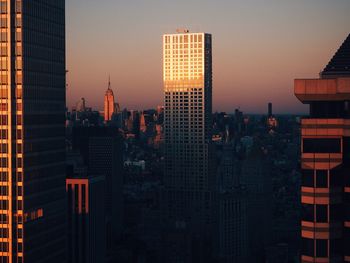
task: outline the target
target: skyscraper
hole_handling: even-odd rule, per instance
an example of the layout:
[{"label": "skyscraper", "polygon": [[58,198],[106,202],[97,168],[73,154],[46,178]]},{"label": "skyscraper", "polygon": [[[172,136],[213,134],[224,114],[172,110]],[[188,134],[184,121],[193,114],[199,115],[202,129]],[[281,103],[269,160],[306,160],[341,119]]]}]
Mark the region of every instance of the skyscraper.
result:
[{"label": "skyscraper", "polygon": [[104,231],[105,221],[105,211],[102,205],[104,197],[105,182],[103,176],[88,176],[81,178],[68,178],[67,181],[68,209],[68,252],[68,263],[95,263],[104,262],[105,255],[105,236],[106,232]]},{"label": "skyscraper", "polygon": [[[188,231],[194,231],[201,236],[210,232],[204,233],[203,230],[211,223],[211,188],[213,184],[211,140],[212,114],[212,51],[211,35],[206,33],[190,33],[186,30],[180,31],[176,34],[167,34],[163,36],[163,72],[165,105],[164,114],[165,154],[165,180],[166,220],[171,227],[179,227]],[[200,247],[202,242],[193,242]],[[194,248],[194,250],[200,251],[200,249]],[[194,261],[199,262],[200,258]],[[199,236],[195,234],[191,236]]]},{"label": "skyscraper", "polygon": [[105,191],[106,227],[107,248],[109,253],[114,243],[121,237],[123,214],[123,195],[122,191],[123,181],[123,148],[123,139],[117,128],[113,127],[74,127],[72,135],[72,149],[80,152],[83,158],[85,164],[88,168],[88,172],[93,175],[104,175],[106,184]]},{"label": "skyscraper", "polygon": [[270,103],[272,102],[268,103],[268,118],[272,117],[272,103]]},{"label": "skyscraper", "polygon": [[215,230],[214,232],[215,242],[214,251],[218,262],[239,262],[241,263],[248,262],[248,255],[253,252],[249,247],[249,240],[248,231],[249,227],[248,208],[249,201],[246,187],[243,187],[240,181],[240,175],[239,173],[241,170],[237,163],[242,161],[238,161],[235,155],[236,151],[233,145],[228,143],[223,146],[222,155],[217,171],[217,188],[214,209]]},{"label": "skyscraper", "polygon": [[0,134],[1,138],[0,151],[0,221],[1,227],[0,262],[65,262],[66,207],[65,196],[65,91],[66,87],[65,76],[65,0],[57,0],[25,1],[19,0],[0,0],[1,21],[0,46],[1,65],[0,70],[0,89],[1,103]]},{"label": "skyscraper", "polygon": [[108,88],[105,93],[104,100],[104,118],[105,122],[111,121],[112,119],[112,117],[115,112],[115,100],[113,92],[111,88],[111,83],[109,78],[108,87]]},{"label": "skyscraper", "polygon": [[105,198],[105,176],[95,176],[87,172],[87,168],[84,164],[81,155],[77,153],[69,151],[67,155],[67,177],[66,184],[68,207],[67,215],[68,219],[68,263],[93,263],[104,262],[105,254],[106,233],[105,228],[105,209],[103,205]]},{"label": "skyscraper", "polygon": [[302,184],[301,192],[302,212],[301,233],[302,239],[301,262],[350,262],[350,165],[350,109],[349,105],[350,97],[350,34],[321,74],[321,79],[295,79],[295,95],[303,103],[310,105],[310,116],[301,120],[301,134],[302,140],[301,144]]}]

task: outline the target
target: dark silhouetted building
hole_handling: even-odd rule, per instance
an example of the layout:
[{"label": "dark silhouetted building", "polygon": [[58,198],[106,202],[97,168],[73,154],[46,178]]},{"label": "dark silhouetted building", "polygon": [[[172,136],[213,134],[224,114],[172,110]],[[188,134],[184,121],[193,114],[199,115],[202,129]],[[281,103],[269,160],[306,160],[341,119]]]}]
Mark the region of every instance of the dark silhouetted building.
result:
[{"label": "dark silhouetted building", "polygon": [[240,174],[238,174],[238,161],[235,155],[235,148],[231,145],[225,145],[222,151],[221,161],[218,167],[217,180],[217,189],[213,208],[214,212],[215,231],[214,232],[215,241],[214,250],[215,256],[218,260],[218,262],[238,262],[243,263],[248,262],[249,247],[248,226],[248,195],[247,189],[240,184],[239,180]]},{"label": "dark silhouetted building", "polygon": [[106,241],[105,234],[105,208],[100,204],[104,202],[105,184],[105,180],[104,176],[88,176],[81,178],[68,178],[66,184],[67,184],[68,206],[68,249],[69,251],[68,262],[75,263],[97,263],[102,262],[105,257],[105,245]]},{"label": "dark silhouetted building", "polygon": [[72,135],[72,149],[81,153],[85,164],[88,168],[88,173],[94,175],[104,175],[106,179],[106,196],[105,200],[106,218],[106,226],[107,250],[110,250],[114,243],[120,239],[122,229],[123,207],[123,197],[122,193],[123,179],[123,139],[117,128],[111,127],[74,127]]},{"label": "dark silhouetted building", "polygon": [[272,107],[272,103],[270,103],[272,102],[268,103],[268,118],[272,117],[273,115]]},{"label": "dark silhouetted building", "polygon": [[302,184],[301,191],[302,213],[301,231],[302,239],[301,262],[350,262],[350,149],[350,110],[349,106],[350,96],[350,36],[349,36],[323,71],[320,79],[295,79],[295,95],[302,103],[310,105],[310,116],[301,120],[301,134],[302,138],[301,147]]},{"label": "dark silhouetted building", "polygon": [[96,263],[103,262],[106,255],[105,207],[102,205],[105,200],[105,175],[96,176],[88,175],[86,166],[84,166],[82,159],[79,153],[75,154],[69,151],[67,161],[67,174],[66,185],[68,214],[67,212],[68,224],[68,262],[73,263]]},{"label": "dark silhouetted building", "polygon": [[349,60],[350,52],[350,33],[348,36],[324,69],[321,73],[321,78],[332,78],[349,77],[350,71],[350,58]]}]

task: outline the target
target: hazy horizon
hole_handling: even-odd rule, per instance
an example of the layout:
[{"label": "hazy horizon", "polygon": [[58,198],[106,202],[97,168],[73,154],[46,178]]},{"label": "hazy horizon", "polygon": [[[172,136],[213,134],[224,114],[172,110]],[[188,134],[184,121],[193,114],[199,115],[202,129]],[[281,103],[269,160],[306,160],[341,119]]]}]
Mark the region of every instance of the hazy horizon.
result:
[{"label": "hazy horizon", "polygon": [[70,109],[81,97],[85,98],[88,106],[102,110],[104,92],[107,88],[109,73],[111,77],[112,88],[121,108],[140,109],[152,108],[163,104],[162,71],[162,34],[175,32],[176,28],[183,27],[187,28],[192,32],[207,32],[213,35],[213,111],[233,112],[236,107],[245,112],[265,113],[267,109],[267,103],[272,101],[275,113],[304,113],[307,109],[293,95],[293,79],[298,78],[316,78],[321,71],[350,32],[350,17],[347,12],[350,8],[350,1],[346,0],[327,1],[323,0],[305,0],[287,1],[269,0],[263,2],[258,0],[238,1],[220,0],[216,1],[202,0],[178,1],[162,0],[97,1],[89,0],[67,0],[67,64],[68,76],[67,105]]}]

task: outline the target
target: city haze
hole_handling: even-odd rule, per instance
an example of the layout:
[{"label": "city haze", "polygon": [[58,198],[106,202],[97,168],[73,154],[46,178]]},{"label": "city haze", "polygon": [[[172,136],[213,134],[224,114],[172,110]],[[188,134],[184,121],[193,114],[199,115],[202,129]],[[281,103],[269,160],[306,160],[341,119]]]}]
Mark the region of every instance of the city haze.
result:
[{"label": "city haze", "polygon": [[108,85],[108,75],[111,75],[112,88],[121,108],[142,109],[163,105],[162,67],[162,35],[166,33],[174,33],[177,27],[187,28],[192,32],[210,32],[213,36],[213,110],[232,112],[238,107],[249,113],[261,113],[267,111],[267,103],[272,101],[275,113],[302,113],[306,110],[294,96],[293,78],[316,78],[348,34],[350,0],[327,1],[323,0],[308,0],[285,1],[269,0],[229,1],[223,0],[213,1],[193,0],[189,1],[147,0],[117,1],[67,0],[67,61],[68,77],[67,104],[70,108],[83,96],[89,106],[102,110],[104,93]]}]

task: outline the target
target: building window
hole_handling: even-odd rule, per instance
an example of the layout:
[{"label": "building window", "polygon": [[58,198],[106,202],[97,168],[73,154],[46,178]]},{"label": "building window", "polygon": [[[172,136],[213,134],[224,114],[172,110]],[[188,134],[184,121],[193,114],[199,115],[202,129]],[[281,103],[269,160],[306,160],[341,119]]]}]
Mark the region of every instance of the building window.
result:
[{"label": "building window", "polygon": [[[345,248],[349,248],[350,246],[350,228],[344,228],[344,234],[343,232],[344,242],[344,246]],[[350,251],[346,250],[348,251],[345,251],[347,256],[350,256]]]},{"label": "building window", "polygon": [[316,240],[316,257],[328,257],[328,240]]},{"label": "building window", "polygon": [[0,242],[0,252],[8,252],[8,243],[6,242]]},{"label": "building window", "polygon": [[341,139],[336,138],[328,139],[307,138],[306,138],[304,139],[303,140],[303,153],[340,153],[341,151]]},{"label": "building window", "polygon": [[314,241],[313,239],[303,238],[302,239],[302,249],[301,251],[302,255],[313,257],[314,257]]},{"label": "building window", "polygon": [[0,228],[0,238],[8,238],[8,235],[9,233],[7,228]]},{"label": "building window", "polygon": [[8,215],[4,214],[0,214],[0,224],[8,224]]},{"label": "building window", "polygon": [[316,221],[320,223],[324,223],[328,222],[328,205],[316,205]]},{"label": "building window", "polygon": [[0,158],[0,167],[5,168],[7,168],[8,167],[7,158]]},{"label": "building window", "polygon": [[[0,13],[2,14],[6,14],[7,12],[7,2],[5,1],[0,1]],[[1,260],[0,262],[2,262]]]},{"label": "building window", "polygon": [[319,188],[327,188],[328,186],[328,170],[316,170],[316,187]]}]

